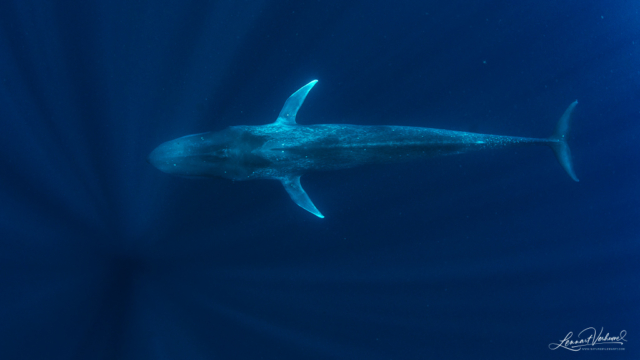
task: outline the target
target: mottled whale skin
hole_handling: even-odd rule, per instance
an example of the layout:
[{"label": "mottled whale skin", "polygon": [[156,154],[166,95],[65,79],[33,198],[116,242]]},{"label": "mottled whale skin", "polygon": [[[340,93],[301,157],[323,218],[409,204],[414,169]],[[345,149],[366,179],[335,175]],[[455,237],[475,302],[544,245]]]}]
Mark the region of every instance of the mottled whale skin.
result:
[{"label": "mottled whale skin", "polygon": [[190,135],[166,142],[157,147],[148,157],[149,162],[163,172],[175,175],[190,177],[226,178],[231,180],[272,179],[280,180],[295,203],[320,218],[324,217],[316,208],[300,185],[300,177],[308,172],[344,169],[366,164],[405,162],[436,156],[465,153],[471,151],[526,144],[540,144],[549,146],[554,152],[563,168],[573,180],[578,181],[572,167],[570,152],[565,139],[571,114],[578,101],[572,103],[561,118],[553,135],[547,138],[530,138],[493,135],[407,126],[365,126],[330,124],[308,125],[298,125],[294,119],[308,93],[318,80],[314,80],[293,94],[286,102],[276,121],[268,125],[256,126],[233,126],[221,131]]}]

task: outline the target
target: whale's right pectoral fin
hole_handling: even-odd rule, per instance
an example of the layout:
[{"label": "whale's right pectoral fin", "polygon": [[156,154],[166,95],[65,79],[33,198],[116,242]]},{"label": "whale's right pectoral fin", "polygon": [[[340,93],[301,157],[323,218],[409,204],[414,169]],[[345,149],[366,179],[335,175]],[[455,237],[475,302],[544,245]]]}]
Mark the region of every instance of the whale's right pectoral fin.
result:
[{"label": "whale's right pectoral fin", "polygon": [[309,92],[318,81],[314,80],[309,83],[301,88],[289,97],[285,103],[275,123],[279,125],[296,125],[296,116],[299,109],[304,101],[306,97]]},{"label": "whale's right pectoral fin", "polygon": [[310,199],[307,194],[302,188],[300,182],[300,176],[291,176],[280,179],[285,189],[288,193],[293,201],[299,206],[320,218],[325,218],[317,209]]}]

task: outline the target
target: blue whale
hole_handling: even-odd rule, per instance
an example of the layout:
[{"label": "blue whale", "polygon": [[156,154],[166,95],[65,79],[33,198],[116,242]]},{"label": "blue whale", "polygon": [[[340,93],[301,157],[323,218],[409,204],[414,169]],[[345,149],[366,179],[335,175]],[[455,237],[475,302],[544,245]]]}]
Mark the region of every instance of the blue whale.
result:
[{"label": "blue whale", "polygon": [[464,153],[470,151],[526,144],[540,144],[549,146],[566,172],[574,181],[578,181],[572,166],[570,151],[566,141],[570,118],[577,101],[573,102],[562,115],[552,135],[547,138],[531,138],[504,136],[407,126],[362,126],[335,124],[301,125],[296,123],[296,115],[305,98],[318,80],[314,80],[301,88],[288,98],[275,122],[267,125],[255,126],[233,126],[221,131],[190,135],[166,142],[154,149],[148,157],[149,163],[165,173],[189,177],[224,178],[233,180],[272,179],[280,180],[293,201],[302,208],[319,217],[323,217],[301,186],[300,177],[307,172],[345,169],[365,164],[403,162],[437,156]]}]

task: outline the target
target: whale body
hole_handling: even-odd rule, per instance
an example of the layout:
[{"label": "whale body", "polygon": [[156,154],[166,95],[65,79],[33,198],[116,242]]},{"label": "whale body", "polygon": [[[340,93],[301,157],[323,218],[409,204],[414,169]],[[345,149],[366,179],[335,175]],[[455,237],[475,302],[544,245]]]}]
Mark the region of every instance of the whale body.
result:
[{"label": "whale body", "polygon": [[566,141],[570,118],[577,101],[570,104],[558,122],[554,132],[549,138],[533,138],[493,135],[409,126],[365,126],[334,124],[302,125],[296,123],[296,114],[310,90],[317,83],[315,79],[289,97],[275,122],[259,126],[233,126],[221,131],[190,135],[163,143],[151,152],[147,159],[153,166],[168,174],[190,177],[224,178],[233,180],[274,179],[281,181],[289,195],[296,204],[320,218],[324,217],[312,202],[300,184],[300,177],[308,172],[344,169],[366,164],[403,162],[422,159],[430,157],[463,153],[471,151],[527,144],[540,144],[549,146],[566,172],[574,181],[578,181],[572,166],[570,151]]}]

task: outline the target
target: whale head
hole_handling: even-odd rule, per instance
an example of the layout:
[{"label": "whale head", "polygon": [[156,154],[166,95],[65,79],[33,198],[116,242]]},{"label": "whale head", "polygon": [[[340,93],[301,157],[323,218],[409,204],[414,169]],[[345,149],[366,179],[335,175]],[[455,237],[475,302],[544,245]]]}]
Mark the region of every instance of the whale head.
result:
[{"label": "whale head", "polygon": [[258,168],[269,165],[266,161],[254,155],[252,151],[263,144],[264,140],[248,134],[240,127],[231,127],[221,131],[190,135],[178,138],[161,144],[148,155],[147,161],[161,171],[169,174],[186,177],[224,178],[236,180],[245,180]]}]

